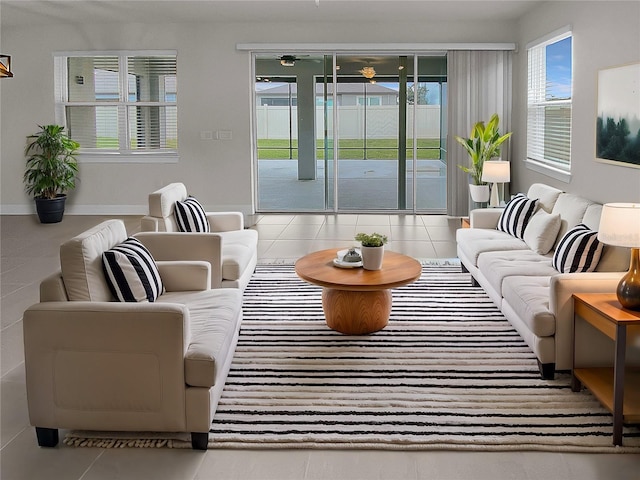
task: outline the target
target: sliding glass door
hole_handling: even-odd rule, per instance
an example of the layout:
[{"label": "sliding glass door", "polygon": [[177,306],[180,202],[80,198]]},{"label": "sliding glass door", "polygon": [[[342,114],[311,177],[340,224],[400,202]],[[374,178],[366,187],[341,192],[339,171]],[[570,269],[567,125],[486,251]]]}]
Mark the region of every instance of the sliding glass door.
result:
[{"label": "sliding glass door", "polygon": [[328,211],[336,212],[443,211],[446,207],[446,177],[443,121],[447,120],[442,108],[446,95],[446,57],[423,57],[411,55],[273,55],[257,55],[255,62],[257,189],[257,212]]}]

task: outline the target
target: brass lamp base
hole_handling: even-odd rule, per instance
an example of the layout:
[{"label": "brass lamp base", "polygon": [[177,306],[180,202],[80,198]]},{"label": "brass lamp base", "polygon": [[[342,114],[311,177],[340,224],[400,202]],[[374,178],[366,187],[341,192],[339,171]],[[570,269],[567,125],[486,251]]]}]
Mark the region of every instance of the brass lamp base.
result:
[{"label": "brass lamp base", "polygon": [[631,252],[630,267],[628,272],[621,280],[618,285],[616,293],[619,301],[623,307],[627,309],[640,311],[640,249],[632,247]]}]

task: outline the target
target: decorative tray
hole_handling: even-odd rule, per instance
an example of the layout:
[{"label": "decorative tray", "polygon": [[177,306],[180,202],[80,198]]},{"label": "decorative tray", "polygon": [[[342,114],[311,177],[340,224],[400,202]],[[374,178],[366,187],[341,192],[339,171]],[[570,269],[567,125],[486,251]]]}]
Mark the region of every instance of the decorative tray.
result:
[{"label": "decorative tray", "polygon": [[[333,259],[333,263],[335,267],[342,268],[357,268],[362,267],[362,261],[356,262],[347,262],[343,261],[344,257],[350,249],[345,249],[337,252],[337,256]],[[361,255],[360,249],[355,248],[356,252]]]}]

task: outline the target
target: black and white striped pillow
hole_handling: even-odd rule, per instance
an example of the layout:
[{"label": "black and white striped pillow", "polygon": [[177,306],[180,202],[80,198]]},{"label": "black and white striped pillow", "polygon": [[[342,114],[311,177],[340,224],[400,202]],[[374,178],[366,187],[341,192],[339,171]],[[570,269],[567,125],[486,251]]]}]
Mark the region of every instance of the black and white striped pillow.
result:
[{"label": "black and white striped pillow", "polygon": [[189,196],[183,201],[177,201],[175,205],[175,214],[179,230],[182,232],[210,232],[210,227],[203,207],[196,198]]},{"label": "black and white striped pillow", "polygon": [[153,257],[146,247],[136,238],[130,237],[125,241],[102,254],[103,262],[103,268],[107,282],[112,293],[117,300],[123,302],[138,302],[146,300],[153,303],[165,290],[157,266]]},{"label": "black and white striped pillow", "polygon": [[538,199],[530,199],[521,193],[517,193],[508,203],[502,213],[498,222],[497,229],[507,233],[520,239],[524,238],[524,232],[529,221],[537,209],[538,203]]},{"label": "black and white striped pillow", "polygon": [[555,269],[562,273],[585,272],[590,272],[594,271],[599,261],[602,251],[604,245],[597,239],[597,232],[590,229],[585,224],[579,224],[567,232],[560,241],[553,256],[552,264]]}]

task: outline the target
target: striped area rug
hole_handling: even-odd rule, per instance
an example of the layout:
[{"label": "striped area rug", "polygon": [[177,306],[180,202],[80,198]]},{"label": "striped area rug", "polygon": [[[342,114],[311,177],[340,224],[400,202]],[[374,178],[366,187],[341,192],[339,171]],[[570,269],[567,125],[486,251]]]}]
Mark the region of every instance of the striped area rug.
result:
[{"label": "striped area rug", "polygon": [[210,433],[210,448],[279,448],[527,450],[586,452],[640,452],[640,430],[636,427],[625,427],[623,447],[612,447],[612,417],[588,391],[571,392],[569,374],[560,374],[554,382],[540,379],[534,355],[480,287],[471,287],[469,275],[461,273],[458,263],[425,264],[420,281],[393,291],[393,307],[389,325],[382,331],[363,336],[348,336],[330,330],[325,324],[321,304],[321,288],[300,281],[291,265],[259,266],[245,293],[243,326],[231,370]]}]

